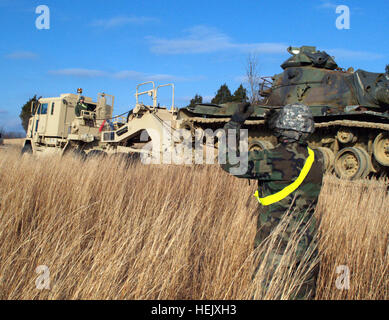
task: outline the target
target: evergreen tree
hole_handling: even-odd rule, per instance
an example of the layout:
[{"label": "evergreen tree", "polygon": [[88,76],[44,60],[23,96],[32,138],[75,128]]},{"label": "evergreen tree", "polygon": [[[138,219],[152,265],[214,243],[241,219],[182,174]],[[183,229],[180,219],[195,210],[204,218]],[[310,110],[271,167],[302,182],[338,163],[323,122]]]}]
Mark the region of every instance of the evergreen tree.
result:
[{"label": "evergreen tree", "polygon": [[186,107],[193,107],[197,104],[201,104],[203,100],[202,96],[197,94],[196,94],[194,98],[190,100],[190,104]]},{"label": "evergreen tree", "polygon": [[389,64],[387,65],[386,66],[385,70],[387,75],[389,75]]},{"label": "evergreen tree", "polygon": [[214,97],[211,102],[213,104],[221,104],[229,102],[231,102],[233,98],[229,89],[227,85],[225,84],[223,84],[219,89]]},{"label": "evergreen tree", "polygon": [[235,102],[247,102],[248,98],[247,94],[247,90],[244,88],[242,84],[240,84],[240,85],[236,91],[235,91],[233,96],[232,99]]},{"label": "evergreen tree", "polygon": [[34,95],[34,97],[28,100],[23,106],[21,110],[21,112],[19,116],[22,122],[22,125],[25,131],[27,132],[28,127],[28,123],[31,116],[31,104],[32,102],[37,100],[36,95]]}]

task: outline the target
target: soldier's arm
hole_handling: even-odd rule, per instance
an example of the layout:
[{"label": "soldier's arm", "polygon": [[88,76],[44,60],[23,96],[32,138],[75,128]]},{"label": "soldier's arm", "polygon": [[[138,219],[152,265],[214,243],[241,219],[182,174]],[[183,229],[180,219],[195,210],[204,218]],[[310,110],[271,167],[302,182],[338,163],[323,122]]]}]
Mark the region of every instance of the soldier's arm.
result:
[{"label": "soldier's arm", "polygon": [[81,113],[80,108],[79,102],[78,104],[77,102],[75,109],[75,114],[78,118],[79,117]]},{"label": "soldier's arm", "polygon": [[233,168],[237,169],[241,167],[241,163],[231,163],[231,155],[233,154],[237,156],[238,158],[242,158],[239,148],[239,144],[241,124],[233,121],[229,121],[224,127],[226,137],[228,137],[228,129],[235,129],[236,133],[235,137],[236,139],[235,148],[232,147],[231,143],[221,144],[220,147],[222,153],[226,155],[226,163],[220,165],[223,170],[239,178],[254,179],[261,179],[265,178],[264,174],[269,171],[269,167],[267,165],[267,159],[272,158],[268,150],[261,151],[255,150],[251,151],[247,151],[247,166],[245,166],[243,170],[236,170],[240,172],[235,174]]}]

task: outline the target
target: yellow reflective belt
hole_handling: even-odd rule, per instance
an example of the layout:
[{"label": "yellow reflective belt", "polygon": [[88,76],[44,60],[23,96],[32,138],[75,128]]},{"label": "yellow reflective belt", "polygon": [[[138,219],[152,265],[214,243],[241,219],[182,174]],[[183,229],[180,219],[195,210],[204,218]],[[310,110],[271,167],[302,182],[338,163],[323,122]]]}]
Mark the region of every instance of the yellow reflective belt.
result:
[{"label": "yellow reflective belt", "polygon": [[263,198],[259,198],[258,190],[257,189],[254,195],[260,203],[264,206],[270,205],[283,199],[296,190],[301,184],[304,180],[310,170],[312,165],[314,161],[314,152],[308,146],[308,151],[309,155],[299,175],[295,181],[280,191],[274,194],[267,196]]}]

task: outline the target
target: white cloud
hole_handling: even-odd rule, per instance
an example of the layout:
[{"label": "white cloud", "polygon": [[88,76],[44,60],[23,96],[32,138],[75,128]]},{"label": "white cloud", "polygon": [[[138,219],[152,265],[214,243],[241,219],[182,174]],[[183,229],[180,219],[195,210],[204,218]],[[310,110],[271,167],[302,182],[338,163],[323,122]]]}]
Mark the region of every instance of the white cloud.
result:
[{"label": "white cloud", "polygon": [[112,28],[130,24],[143,24],[152,22],[156,22],[159,20],[158,19],[151,17],[146,17],[142,16],[138,17],[134,16],[128,17],[130,16],[118,16],[113,18],[105,19],[101,19],[93,21],[90,25],[93,26],[97,27]]},{"label": "white cloud", "polygon": [[[318,9],[330,9],[335,12],[335,11],[338,6],[345,5],[342,1],[336,4],[330,1],[322,0],[320,4],[315,7]],[[364,14],[365,10],[359,7],[356,7],[354,3],[351,5],[349,7],[352,14],[359,14],[357,15]]]},{"label": "white cloud", "polygon": [[189,78],[181,77],[168,74],[149,74],[131,70],[125,70],[123,71],[115,72],[109,75],[110,76],[117,79],[129,79],[145,81],[147,80],[164,81],[176,81],[189,80]]},{"label": "white cloud", "polygon": [[47,73],[54,75],[70,76],[79,77],[92,77],[90,78],[97,77],[102,77],[107,76],[107,73],[103,72],[104,71],[90,69],[74,68],[67,68],[69,69],[51,70]]},{"label": "white cloud", "polygon": [[128,79],[143,81],[153,80],[158,81],[187,81],[199,79],[203,77],[183,77],[167,74],[152,74],[140,72],[132,70],[124,70],[116,72],[110,72],[99,70],[92,69],[72,68],[67,69],[51,70],[48,73],[52,75],[66,76],[70,76],[84,78],[92,78],[101,77],[117,79],[121,80]]},{"label": "white cloud", "polygon": [[322,9],[333,9],[335,10],[338,5],[333,3],[329,1],[321,1],[321,4],[317,6],[317,8]]},{"label": "white cloud", "polygon": [[333,49],[327,49],[323,51],[325,51],[330,55],[335,57],[335,59],[352,59],[363,60],[376,59],[380,59],[385,57],[385,55],[378,53],[371,52],[365,51],[350,50],[348,49],[335,48]]},{"label": "white cloud", "polygon": [[111,74],[110,76],[111,76],[118,79],[138,79],[144,76],[144,74],[140,72],[129,70],[124,70],[122,71],[116,72]]},{"label": "white cloud", "polygon": [[237,50],[243,52],[251,52],[272,54],[277,53],[284,53],[288,45],[281,43],[269,43],[265,42],[261,43],[237,43],[227,35],[214,28],[200,25],[184,30],[187,35],[185,37],[170,39],[151,37],[147,37],[147,39],[151,45],[151,51],[160,54],[188,54],[209,53],[227,50]]},{"label": "white cloud", "polygon": [[32,52],[28,51],[16,51],[4,56],[8,59],[21,60],[28,60],[35,59],[39,56],[38,55]]}]

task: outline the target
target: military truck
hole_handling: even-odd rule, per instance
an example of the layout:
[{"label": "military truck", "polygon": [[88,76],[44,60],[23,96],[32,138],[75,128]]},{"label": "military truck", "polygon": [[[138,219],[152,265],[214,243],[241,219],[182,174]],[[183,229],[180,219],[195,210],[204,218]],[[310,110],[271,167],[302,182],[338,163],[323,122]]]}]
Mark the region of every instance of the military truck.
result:
[{"label": "military truck", "polygon": [[[339,177],[350,179],[364,178],[370,174],[389,174],[389,79],[387,74],[369,72],[362,70],[355,71],[351,68],[344,70],[337,65],[334,59],[325,52],[317,51],[315,47],[307,46],[299,47],[289,47],[288,51],[292,56],[281,65],[284,71],[271,77],[263,77],[260,93],[264,100],[254,106],[255,112],[245,123],[245,127],[249,130],[249,149],[256,149],[271,148],[276,141],[264,124],[264,116],[268,109],[274,107],[278,108],[290,103],[298,102],[309,106],[313,113],[316,125],[316,129],[309,142],[310,146],[319,150],[325,155],[327,170],[334,170]],[[223,105],[201,104],[186,108],[179,111],[188,115],[188,121],[195,127],[221,127],[229,119],[236,109],[236,103],[228,103]]]},{"label": "military truck", "polygon": [[[28,128],[25,141],[23,146],[22,153],[46,154],[53,153],[64,155],[70,153],[84,158],[116,154],[137,155],[144,153],[152,155],[154,150],[160,151],[170,149],[173,144],[172,140],[179,142],[183,139],[174,134],[175,130],[181,128],[182,120],[178,120],[178,109],[174,105],[174,84],[155,85],[153,81],[137,84],[135,96],[136,100],[135,107],[127,113],[126,117],[122,115],[112,117],[114,97],[105,93],[99,93],[97,102],[93,102],[90,97],[83,97],[88,110],[82,110],[78,116],[76,111],[80,102],[82,90],[78,88],[78,95],[72,94],[61,94],[60,97],[42,98],[32,105],[31,110],[32,116],[29,120]],[[158,91],[164,87],[171,87],[171,107],[160,106],[158,99]],[[143,96],[148,96],[153,100],[151,105],[145,104],[139,99]],[[144,91],[145,86],[149,86]]]},{"label": "military truck", "polygon": [[40,154],[55,153],[62,154],[67,150],[71,150],[77,152],[82,152],[76,148],[71,148],[72,144],[78,145],[82,143],[93,143],[99,136],[99,126],[107,119],[112,117],[114,97],[104,93],[99,93],[97,102],[93,102],[91,97],[84,97],[86,109],[81,111],[80,116],[76,116],[75,110],[82,94],[82,89],[78,88],[78,94],[62,94],[58,97],[41,98],[31,104],[31,116],[29,120],[26,136],[21,153],[29,153]]}]

